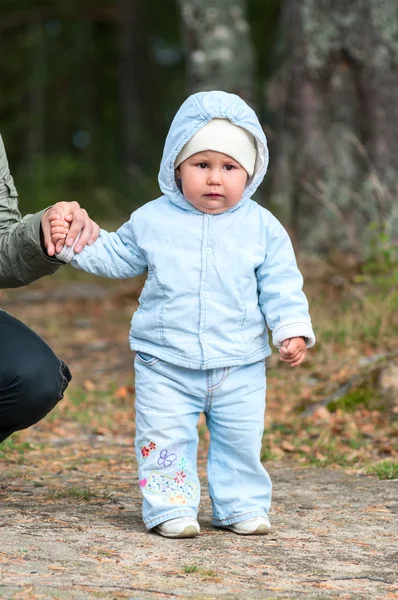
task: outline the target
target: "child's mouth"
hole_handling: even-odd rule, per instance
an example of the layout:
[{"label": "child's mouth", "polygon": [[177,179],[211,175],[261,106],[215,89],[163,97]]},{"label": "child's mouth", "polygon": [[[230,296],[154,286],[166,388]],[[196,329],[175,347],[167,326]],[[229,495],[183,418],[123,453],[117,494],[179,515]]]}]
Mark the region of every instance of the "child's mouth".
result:
[{"label": "child's mouth", "polygon": [[213,193],[215,194],[211,193],[210,194],[206,194],[206,197],[215,198],[222,197],[222,195],[221,194]]}]

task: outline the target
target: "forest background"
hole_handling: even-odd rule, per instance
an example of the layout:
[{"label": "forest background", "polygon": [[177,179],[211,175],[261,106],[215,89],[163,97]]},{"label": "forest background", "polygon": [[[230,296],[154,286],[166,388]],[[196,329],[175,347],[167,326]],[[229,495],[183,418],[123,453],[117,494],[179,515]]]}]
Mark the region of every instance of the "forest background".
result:
[{"label": "forest background", "polygon": [[271,160],[269,173],[256,199],[271,208],[293,232],[297,248],[313,253],[340,254],[361,262],[391,239],[397,229],[398,115],[398,4],[389,0],[352,1],[348,7],[344,1],[286,0],[153,0],[147,3],[142,0],[1,0],[0,122],[23,211],[35,211],[59,200],[78,200],[94,217],[121,219],[143,203],[158,196],[157,174],[167,130],[177,109],[187,95],[197,90],[218,89],[239,93],[256,109],[269,140]]},{"label": "forest background", "polygon": [[[121,224],[135,208],[160,195],[157,177],[165,136],[175,112],[187,95],[198,90],[221,89],[239,94],[255,108],[270,143],[270,169],[255,199],[273,211],[291,233],[304,275],[318,342],[299,374],[284,371],[274,355],[268,366],[268,413],[271,423],[265,431],[264,458],[292,456],[315,464],[353,466],[388,458],[387,473],[398,475],[398,425],[398,263],[397,252],[398,226],[398,3],[394,0],[322,0],[63,0],[0,0],[0,126],[23,213],[36,211],[61,200],[78,200],[101,225]],[[128,353],[125,335],[142,283],[115,284],[110,300],[98,303],[103,294],[88,276],[61,269],[58,276],[36,284],[39,306],[32,304],[31,291],[4,292],[2,303],[12,303],[14,313],[28,323],[71,362],[76,377],[59,418],[78,424],[83,404],[82,426],[113,431],[112,418],[93,413],[99,392],[111,402],[126,402],[119,420],[124,422],[134,390],[121,383],[120,363],[130,373],[130,358],[120,360],[120,352]],[[73,277],[90,282],[91,291],[73,299],[73,285],[56,296],[56,288]],[[71,303],[60,315],[59,300]],[[111,364],[115,375],[105,375]],[[62,341],[56,334],[62,325]]]}]

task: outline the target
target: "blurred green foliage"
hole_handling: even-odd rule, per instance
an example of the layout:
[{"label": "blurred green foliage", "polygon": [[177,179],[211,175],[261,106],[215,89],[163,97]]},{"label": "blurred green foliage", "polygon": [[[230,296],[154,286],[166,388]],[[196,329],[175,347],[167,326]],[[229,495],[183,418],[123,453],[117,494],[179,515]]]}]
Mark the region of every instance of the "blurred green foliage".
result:
[{"label": "blurred green foliage", "polygon": [[387,275],[396,276],[398,269],[398,246],[392,237],[388,222],[379,223],[373,222],[368,225],[369,239],[367,246],[367,253],[363,267],[363,272],[372,275]]},{"label": "blurred green foliage", "polygon": [[[139,46],[134,58],[139,79],[132,91],[131,105],[138,105],[140,117],[137,121],[136,160],[127,164],[123,141],[125,126],[122,107],[123,82],[121,78],[121,26],[126,3],[114,0],[0,0],[0,86],[0,128],[6,147],[11,168],[19,193],[22,212],[32,212],[60,200],[78,200],[97,218],[125,215],[138,206],[158,195],[157,174],[166,133],[177,108],[189,93],[177,0],[136,1],[137,21],[134,26],[139,33]],[[272,50],[276,39],[280,0],[248,0],[248,18],[256,54],[256,102],[261,117],[265,118],[264,109],[265,81],[273,71]]]}]

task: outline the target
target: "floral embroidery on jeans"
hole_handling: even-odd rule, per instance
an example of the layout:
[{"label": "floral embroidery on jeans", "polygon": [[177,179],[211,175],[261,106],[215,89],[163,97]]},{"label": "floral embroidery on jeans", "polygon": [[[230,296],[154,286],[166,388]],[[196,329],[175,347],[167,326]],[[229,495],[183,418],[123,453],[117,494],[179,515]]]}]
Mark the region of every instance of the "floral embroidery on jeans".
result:
[{"label": "floral embroidery on jeans", "polygon": [[174,479],[175,482],[179,484],[182,483],[184,483],[185,477],[186,479],[186,473],[185,475],[184,471],[180,471],[182,472],[176,472]]},{"label": "floral embroidery on jeans", "polygon": [[147,458],[150,454],[150,452],[155,450],[157,449],[157,445],[155,442],[151,441],[146,445],[143,445],[141,448],[140,452],[143,459]]},{"label": "floral embroidery on jeans", "polygon": [[171,477],[152,470],[145,486],[145,490],[161,495],[170,497],[180,495],[185,498],[195,499],[197,495],[197,484],[193,482],[182,480],[184,482],[178,483]]},{"label": "floral embroidery on jeans", "polygon": [[167,449],[163,449],[160,453],[159,457],[157,462],[160,467],[168,467],[172,465],[172,464],[177,458],[176,454],[172,453],[168,453]]},{"label": "floral embroidery on jeans", "polygon": [[179,461],[179,466],[182,470],[186,470],[187,468],[187,462],[185,458],[183,457],[181,457]]},{"label": "floral embroidery on jeans", "polygon": [[183,495],[179,494],[175,494],[169,498],[169,502],[172,504],[186,504],[186,500]]}]

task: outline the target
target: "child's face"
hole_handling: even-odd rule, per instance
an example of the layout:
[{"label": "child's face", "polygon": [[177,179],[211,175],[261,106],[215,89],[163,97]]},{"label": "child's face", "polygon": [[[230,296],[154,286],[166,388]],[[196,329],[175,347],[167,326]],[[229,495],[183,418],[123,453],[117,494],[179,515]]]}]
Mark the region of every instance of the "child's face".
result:
[{"label": "child's face", "polygon": [[226,211],[236,205],[242,198],[248,177],[247,173],[242,166],[228,155],[213,151],[205,151],[195,154],[184,161],[176,170],[177,178],[181,179],[182,190],[186,199],[197,209],[205,213],[218,214]]}]

